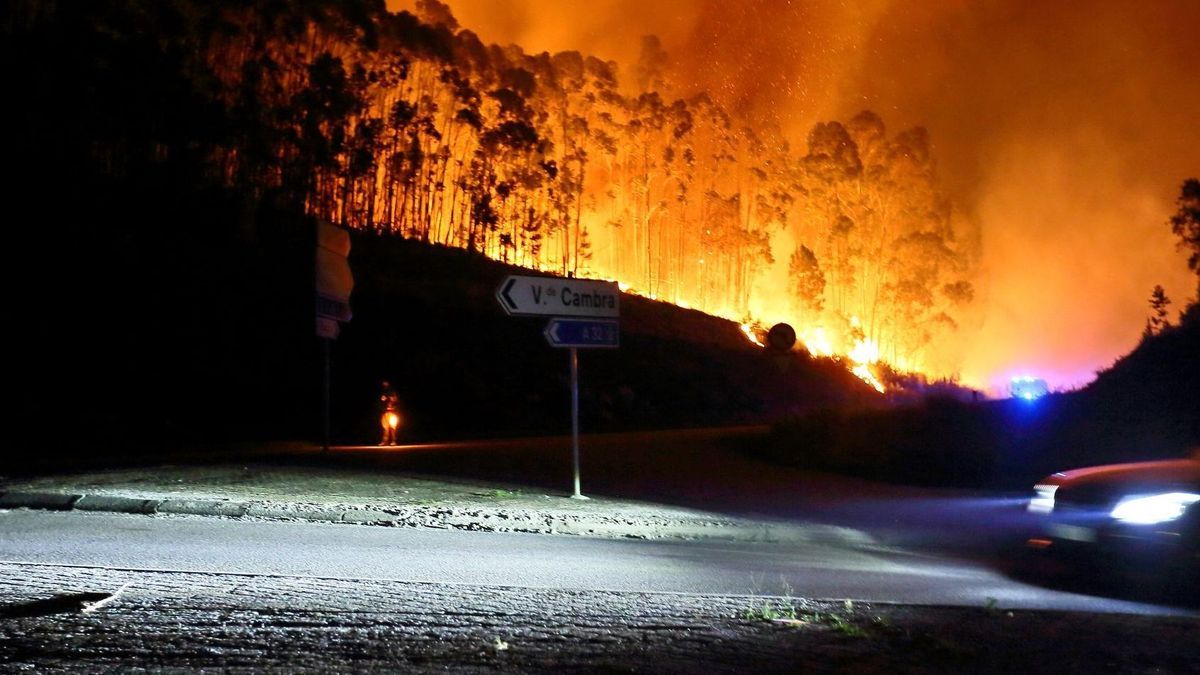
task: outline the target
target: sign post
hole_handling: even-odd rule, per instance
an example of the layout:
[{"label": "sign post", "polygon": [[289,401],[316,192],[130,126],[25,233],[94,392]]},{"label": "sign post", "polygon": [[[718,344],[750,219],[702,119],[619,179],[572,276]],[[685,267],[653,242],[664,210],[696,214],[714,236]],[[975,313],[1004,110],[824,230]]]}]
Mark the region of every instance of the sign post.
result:
[{"label": "sign post", "polygon": [[349,322],[352,316],[349,301],[353,286],[353,278],[347,259],[350,248],[350,240],[348,231],[318,220],[315,255],[315,320],[316,336],[322,340],[322,451],[328,451],[330,442],[330,378],[331,342],[338,337],[340,330],[339,322]]},{"label": "sign post", "polygon": [[569,347],[572,401],[571,407],[572,421],[572,451],[574,486],[573,499],[587,499],[581,494],[580,479],[579,417],[578,348],[615,348],[619,346],[619,323],[614,320],[585,320],[552,318],[544,331],[547,342],[554,347]]},{"label": "sign post", "polygon": [[569,348],[571,391],[573,490],[572,499],[588,499],[581,493],[579,423],[578,348],[619,348],[619,288],[612,282],[533,276],[507,276],[496,290],[496,297],[505,312],[515,316],[552,316],[543,333],[550,347]]},{"label": "sign post", "polygon": [[587,499],[581,493],[579,435],[579,403],[577,347],[570,347],[570,363],[572,398],[572,454],[574,491],[572,497],[576,499]]}]

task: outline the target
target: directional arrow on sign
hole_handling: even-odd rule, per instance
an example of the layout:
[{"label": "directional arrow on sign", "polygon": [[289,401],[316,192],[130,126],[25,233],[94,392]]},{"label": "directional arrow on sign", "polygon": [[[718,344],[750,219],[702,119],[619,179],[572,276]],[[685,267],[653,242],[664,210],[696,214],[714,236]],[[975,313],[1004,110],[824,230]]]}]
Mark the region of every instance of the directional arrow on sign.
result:
[{"label": "directional arrow on sign", "polygon": [[553,318],[547,325],[544,334],[549,344],[554,347],[603,348],[619,348],[619,324],[616,320]]},{"label": "directional arrow on sign", "polygon": [[498,291],[498,297],[503,308],[510,314],[519,309],[516,301],[512,298],[511,293],[518,279],[517,277],[509,276]]},{"label": "directional arrow on sign", "polygon": [[497,299],[506,312],[511,315],[569,316],[615,318],[619,316],[620,291],[614,282],[539,276],[507,276],[497,289],[496,294]]}]

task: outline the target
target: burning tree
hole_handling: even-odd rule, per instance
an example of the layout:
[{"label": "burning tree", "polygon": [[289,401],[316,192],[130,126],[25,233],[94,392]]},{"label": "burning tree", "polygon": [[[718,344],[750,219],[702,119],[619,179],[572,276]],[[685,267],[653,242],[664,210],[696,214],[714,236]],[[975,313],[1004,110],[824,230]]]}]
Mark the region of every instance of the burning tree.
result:
[{"label": "burning tree", "polygon": [[[119,13],[104,3],[45,11],[69,13],[107,41],[141,33],[154,34],[215,131],[202,138],[160,138],[146,145],[157,153],[188,153],[219,181],[246,194],[351,227],[465,249],[527,267],[566,274],[617,279],[643,294],[730,317],[743,317],[754,307],[783,319],[799,308],[804,322],[839,330],[844,353],[856,338],[896,362],[918,363],[922,349],[956,326],[956,312],[972,299],[973,252],[963,236],[963,220],[941,191],[927,131],[918,127],[890,136],[881,117],[871,112],[813,126],[800,153],[776,129],[751,127],[710,94],[673,91],[669,57],[655,37],[644,40],[635,86],[621,86],[617,64],[575,52],[528,54],[518,47],[486,45],[437,0],[419,0],[416,14],[387,11],[382,3],[365,0],[241,3],[127,1]],[[91,152],[118,169],[130,157],[129,140],[117,134],[94,142]],[[763,282],[777,264],[790,276],[790,298],[765,294]]]}]

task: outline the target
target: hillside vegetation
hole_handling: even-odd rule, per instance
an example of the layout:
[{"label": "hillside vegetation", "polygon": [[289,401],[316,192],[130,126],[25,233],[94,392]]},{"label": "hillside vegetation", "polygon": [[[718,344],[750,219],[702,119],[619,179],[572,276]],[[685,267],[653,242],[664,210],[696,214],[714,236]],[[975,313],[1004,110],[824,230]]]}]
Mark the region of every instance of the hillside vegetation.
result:
[{"label": "hillside vegetation", "polygon": [[777,426],[771,445],[750,450],[784,463],[859,474],[889,480],[930,484],[1027,488],[1033,481],[1055,471],[1089,465],[1180,456],[1200,446],[1200,313],[1194,305],[1180,323],[1148,338],[1081,391],[1047,396],[1034,402],[1012,399],[971,404],[945,398],[932,398],[919,405],[890,410],[860,411],[826,411],[797,417]]}]

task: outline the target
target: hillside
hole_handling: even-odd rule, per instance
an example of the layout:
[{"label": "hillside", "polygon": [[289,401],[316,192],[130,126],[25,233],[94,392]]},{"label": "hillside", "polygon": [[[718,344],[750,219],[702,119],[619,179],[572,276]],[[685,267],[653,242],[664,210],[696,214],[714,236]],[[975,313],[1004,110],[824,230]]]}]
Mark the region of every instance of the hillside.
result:
[{"label": "hillside", "polygon": [[[374,435],[373,402],[381,377],[395,384],[410,418],[410,438],[529,433],[562,433],[569,430],[568,352],[548,346],[542,334],[546,318],[506,316],[493,295],[505,275],[532,273],[462,251],[407,240],[354,233],[351,261],[356,277],[354,317],[334,346],[336,426],[348,440]],[[751,344],[734,322],[625,293],[621,302],[621,347],[614,350],[580,350],[581,423],[588,432],[770,422],[814,409],[878,404],[881,397],[833,361],[810,359],[803,351],[776,357]]]},{"label": "hillside", "polygon": [[1200,305],[1193,305],[1177,326],[1169,327],[1160,334],[1146,338],[1129,354],[1117,360],[1112,367],[1100,372],[1096,380],[1080,393],[1081,407],[1088,412],[1088,423],[1074,430],[1078,436],[1088,439],[1102,459],[1109,454],[1116,460],[1130,455],[1163,456],[1177,454],[1188,446],[1200,446]]},{"label": "hillside", "polygon": [[1181,456],[1200,446],[1200,313],[1193,308],[1179,325],[1147,338],[1082,391],[1047,396],[1034,402],[1012,399],[969,404],[947,398],[930,398],[919,405],[889,410],[848,412],[832,411],[798,417],[778,426],[772,446],[756,451],[780,463],[833,470],[897,481],[928,484],[1028,488],[1033,481],[1055,471],[1090,465]]},{"label": "hillside", "polygon": [[[59,238],[45,230],[28,247],[39,291],[20,312],[28,319],[18,338],[14,388],[25,393],[15,406],[18,442],[65,455],[181,443],[320,438],[321,346],[313,331],[312,222],[263,206],[239,216],[238,203],[221,193],[180,197],[147,185],[113,196],[114,201],[179,214],[173,229],[157,229],[149,216],[113,230],[114,236]],[[401,396],[407,421],[401,436],[409,440],[475,436],[566,433],[569,429],[568,353],[548,347],[542,334],[546,319],[507,317],[493,296],[504,275],[532,273],[460,250],[355,232],[350,262],[356,279],[352,320],[332,347],[333,436],[336,442],[374,442],[377,431],[376,398],[381,378],[393,381]],[[622,301],[620,349],[581,351],[581,417],[586,432],[769,422],[812,409],[876,404],[880,397],[833,361],[809,359],[803,352],[772,358],[746,340],[735,323],[627,294]]]}]

